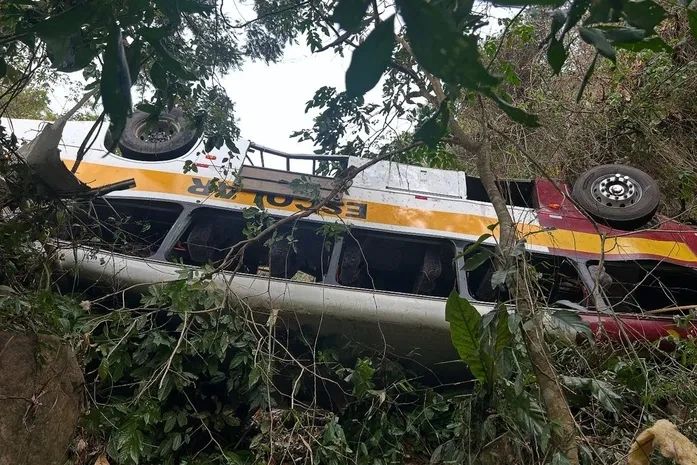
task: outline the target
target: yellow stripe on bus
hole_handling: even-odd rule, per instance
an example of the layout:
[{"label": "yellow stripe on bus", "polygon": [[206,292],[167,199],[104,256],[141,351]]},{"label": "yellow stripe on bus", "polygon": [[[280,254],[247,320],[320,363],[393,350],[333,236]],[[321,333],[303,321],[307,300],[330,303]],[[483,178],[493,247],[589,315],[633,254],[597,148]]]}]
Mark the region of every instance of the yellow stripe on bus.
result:
[{"label": "yellow stripe on bus", "polygon": [[[597,234],[560,229],[545,231],[535,225],[519,224],[520,229],[529,244],[573,252],[600,255],[603,247],[606,255],[614,256],[633,255],[649,255],[660,258],[667,258],[688,262],[697,262],[697,256],[685,243],[627,236],[607,238],[603,244],[601,237]],[[354,221],[364,221],[380,224],[455,233],[477,237],[487,231],[487,226],[496,223],[496,218],[472,214],[427,210],[381,203],[355,200],[346,197],[343,201],[346,207],[338,215]],[[130,178],[135,178],[137,191],[191,196],[193,200],[207,197],[191,194],[193,180],[197,178],[200,182],[208,182],[208,178],[193,175],[104,165],[83,162],[78,171],[78,177],[87,184],[96,187]],[[232,198],[215,197],[215,200],[250,206],[255,204],[255,193],[239,192]],[[304,201],[294,201],[288,205],[272,205],[276,210],[297,211],[297,204]],[[308,206],[309,202],[305,201],[303,206]]]}]

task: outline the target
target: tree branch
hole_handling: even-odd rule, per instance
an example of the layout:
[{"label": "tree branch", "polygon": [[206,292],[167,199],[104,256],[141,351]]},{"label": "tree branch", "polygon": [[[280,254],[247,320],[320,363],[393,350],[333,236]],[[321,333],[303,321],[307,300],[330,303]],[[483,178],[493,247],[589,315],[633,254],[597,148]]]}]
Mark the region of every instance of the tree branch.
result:
[{"label": "tree branch", "polygon": [[[337,195],[347,189],[354,178],[360,173],[380,162],[388,159],[398,154],[405,152],[423,144],[420,142],[415,142],[403,148],[380,155],[372,159],[366,163],[358,167],[349,166],[345,172],[338,178],[334,188],[321,200],[309,208],[285,217],[266,228],[253,237],[239,242],[230,248],[230,250],[226,255],[221,264],[206,276],[209,276],[224,269],[237,262],[237,269],[241,265],[245,250],[249,246],[267,237],[284,225],[309,216],[318,212],[329,203],[334,200]],[[234,278],[234,273],[230,278]]]},{"label": "tree branch", "polygon": [[290,10],[304,6],[311,3],[313,0],[306,0],[306,1],[291,5],[286,6],[277,10],[271,11],[261,15],[253,19],[237,25],[230,27],[233,29],[241,29],[246,27],[254,23],[274,15],[283,13]]},{"label": "tree branch", "polygon": [[321,47],[315,51],[317,53],[322,52],[328,49],[336,46],[341,44],[341,43],[345,42],[349,43],[352,47],[357,47],[357,45],[347,39],[353,34],[351,32],[347,31],[338,36],[335,40]]}]

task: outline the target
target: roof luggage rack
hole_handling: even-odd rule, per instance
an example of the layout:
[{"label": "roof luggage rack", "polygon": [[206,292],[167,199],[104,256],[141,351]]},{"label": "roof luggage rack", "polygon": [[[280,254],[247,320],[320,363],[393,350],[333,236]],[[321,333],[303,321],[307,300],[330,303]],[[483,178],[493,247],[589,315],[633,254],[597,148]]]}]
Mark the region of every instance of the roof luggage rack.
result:
[{"label": "roof luggage rack", "polygon": [[[333,178],[348,167],[349,156],[345,155],[296,154],[290,154],[263,146],[250,142],[243,164],[277,170],[282,170],[294,173]],[[303,160],[307,161],[311,161],[311,170],[300,171],[296,165],[295,169],[291,169],[291,161],[299,161]],[[271,163],[275,166],[267,166],[266,155],[269,155],[281,158],[275,163]],[[257,165],[250,157],[250,153],[257,154],[260,161]]]},{"label": "roof luggage rack", "polygon": [[[349,156],[306,154],[289,154],[253,143],[249,144],[239,175],[243,190],[300,198],[312,199],[318,196],[324,199],[334,188],[334,178],[348,167]],[[292,183],[296,180],[301,180],[306,188],[300,188]],[[340,200],[341,194],[338,194],[334,200]]]}]

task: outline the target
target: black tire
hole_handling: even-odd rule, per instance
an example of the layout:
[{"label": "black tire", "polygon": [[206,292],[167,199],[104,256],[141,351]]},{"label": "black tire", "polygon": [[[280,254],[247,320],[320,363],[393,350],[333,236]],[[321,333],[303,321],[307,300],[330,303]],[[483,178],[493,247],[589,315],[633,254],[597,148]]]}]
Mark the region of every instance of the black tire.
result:
[{"label": "black tire", "polygon": [[625,165],[612,164],[598,166],[587,171],[580,176],[573,185],[572,195],[574,199],[589,215],[606,224],[621,229],[634,229],[645,225],[654,215],[659,205],[660,197],[660,191],[656,181],[643,171]]},{"label": "black tire", "polygon": [[161,114],[157,123],[147,121],[150,115],[145,112],[137,111],[128,119],[119,143],[122,156],[129,159],[144,161],[164,161],[174,159],[187,153],[197,142],[200,136],[200,130],[186,118],[181,110],[175,108],[169,112]]}]

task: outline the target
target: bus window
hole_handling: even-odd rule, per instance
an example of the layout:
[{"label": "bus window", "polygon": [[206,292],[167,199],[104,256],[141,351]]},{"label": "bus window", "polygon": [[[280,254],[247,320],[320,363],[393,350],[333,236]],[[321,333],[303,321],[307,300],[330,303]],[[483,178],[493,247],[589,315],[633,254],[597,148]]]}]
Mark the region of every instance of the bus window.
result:
[{"label": "bus window", "polygon": [[[538,297],[545,306],[553,307],[558,301],[567,301],[584,306],[588,306],[588,298],[581,278],[573,262],[567,258],[529,252],[526,256],[529,265],[533,267],[536,273],[534,279]],[[490,250],[492,257],[473,270],[466,272],[467,285],[470,296],[479,301],[490,302],[496,301],[497,292],[502,293],[501,300],[507,302],[510,298],[509,293],[504,289],[494,289],[491,284],[494,271],[493,248],[483,246],[482,249]]]},{"label": "bus window", "polygon": [[179,204],[161,201],[151,201],[140,199],[113,199],[106,197],[81,205],[74,220],[69,234],[62,235],[64,239],[98,240],[101,248],[115,252],[141,257],[148,257],[155,254],[163,240],[178,218],[183,208]]},{"label": "bus window", "polygon": [[652,261],[605,261],[600,270],[598,261],[587,263],[593,277],[598,277],[602,292],[613,310],[617,312],[635,312],[639,313],[645,310],[650,310],[697,305],[697,270],[671,264]]},{"label": "bus window", "polygon": [[[176,243],[170,255],[170,260],[192,265],[201,265],[224,266],[228,271],[235,270],[244,273],[309,282],[322,282],[327,269],[333,243],[331,238],[325,236],[318,225],[308,222],[295,222],[280,229],[274,238],[251,244],[246,248],[241,264],[233,260],[235,253],[230,254],[231,248],[247,238],[244,233],[247,220],[243,217],[242,213],[210,208],[200,208],[193,212],[189,226]],[[224,263],[227,258],[230,263]]]},{"label": "bus window", "polygon": [[386,233],[358,230],[354,228],[344,238],[338,270],[337,281],[340,285],[369,289],[443,297],[447,297],[454,288],[456,275],[454,266],[455,248],[452,242],[445,240],[419,238]]},{"label": "bus window", "polygon": [[[499,180],[497,184],[507,204],[520,207],[535,208],[534,181]],[[466,189],[467,199],[484,202],[491,202],[491,201],[479,177],[466,176]]]}]

